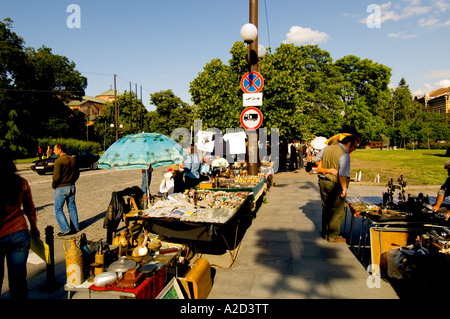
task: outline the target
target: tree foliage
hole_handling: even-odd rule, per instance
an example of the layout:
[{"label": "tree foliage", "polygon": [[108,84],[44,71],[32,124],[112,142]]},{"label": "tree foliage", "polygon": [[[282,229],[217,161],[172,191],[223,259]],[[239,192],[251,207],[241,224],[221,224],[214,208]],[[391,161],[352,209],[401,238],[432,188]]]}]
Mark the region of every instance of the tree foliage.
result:
[{"label": "tree foliage", "polygon": [[67,137],[73,132],[72,127],[77,116],[63,103],[70,97],[80,97],[84,95],[84,90],[87,85],[87,79],[75,70],[75,64],[63,56],[53,54],[50,48],[42,47],[37,50],[25,46],[22,38],[12,31],[12,22],[9,18],[0,22],[0,118],[9,120],[0,122],[0,145],[21,154],[34,154],[33,150],[37,147],[37,138],[42,136]]},{"label": "tree foliage", "polygon": [[150,132],[155,132],[164,134],[170,137],[173,130],[177,128],[188,128],[192,126],[194,117],[193,109],[190,105],[184,102],[171,91],[173,90],[167,90],[150,94],[150,102],[157,107],[156,108],[155,112],[150,113],[148,119],[148,127]]},{"label": "tree foliage", "polygon": [[[445,119],[435,114],[425,114],[419,104],[413,100],[406,81],[402,79],[396,89],[389,89],[391,69],[384,65],[352,55],[346,56],[334,62],[330,54],[316,45],[298,46],[291,44],[282,44],[272,53],[272,48],[260,63],[264,80],[263,97],[263,105],[259,107],[263,114],[264,120],[262,126],[268,129],[278,128],[282,139],[297,139],[306,141],[316,136],[324,136],[328,137],[340,132],[357,133],[362,139],[363,144],[373,140],[389,139],[392,145],[403,146],[412,141],[420,142],[442,140],[448,140],[449,130]],[[190,90],[198,118],[208,127],[216,127],[220,129],[240,127],[239,116],[243,109],[242,92],[239,86],[241,77],[248,71],[247,58],[247,50],[243,42],[236,42],[230,51],[231,55],[228,66],[218,59],[211,60],[191,83]]]}]

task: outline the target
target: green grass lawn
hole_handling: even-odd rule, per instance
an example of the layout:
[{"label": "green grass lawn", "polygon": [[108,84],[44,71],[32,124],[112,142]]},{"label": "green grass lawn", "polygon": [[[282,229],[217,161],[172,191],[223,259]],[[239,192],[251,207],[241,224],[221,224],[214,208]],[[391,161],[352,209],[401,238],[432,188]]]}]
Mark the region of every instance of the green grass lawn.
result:
[{"label": "green grass lawn", "polygon": [[390,150],[368,149],[359,149],[352,153],[351,173],[351,177],[355,176],[357,171],[361,169],[362,175],[361,182],[373,182],[376,175],[380,173],[380,183],[386,184],[392,178],[396,181],[402,174],[408,185],[442,185],[447,177],[447,170],[444,169],[444,164],[450,157],[445,156],[447,150]]}]

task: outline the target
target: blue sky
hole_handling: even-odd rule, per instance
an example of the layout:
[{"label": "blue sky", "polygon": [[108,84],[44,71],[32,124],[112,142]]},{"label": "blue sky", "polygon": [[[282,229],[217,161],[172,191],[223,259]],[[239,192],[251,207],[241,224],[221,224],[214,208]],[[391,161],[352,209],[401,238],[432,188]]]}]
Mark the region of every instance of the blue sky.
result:
[{"label": "blue sky", "polygon": [[[76,69],[89,79],[86,95],[95,96],[113,87],[113,74],[117,74],[117,88],[120,93],[129,89],[131,83],[133,92],[137,83],[139,98],[141,85],[143,102],[149,109],[149,93],[170,89],[185,102],[190,103],[189,85],[208,62],[217,57],[227,64],[231,56],[229,52],[234,42],[241,41],[240,32],[242,25],[249,22],[249,0],[243,0],[108,0],[80,0],[12,1],[0,0],[0,20],[9,17],[14,21],[13,30],[24,39],[27,46],[38,48],[43,45],[52,48],[54,54],[64,55],[76,63]],[[392,68],[391,86],[395,87],[403,76],[414,95],[420,95],[438,88],[450,86],[450,0],[400,0],[396,1],[332,0],[303,1],[297,0],[259,0],[259,43],[274,50],[282,43],[294,43],[298,45],[318,44],[320,48],[329,52],[334,61],[350,54],[369,59]],[[79,8],[79,19],[73,19],[77,12],[70,8],[71,3]]]}]

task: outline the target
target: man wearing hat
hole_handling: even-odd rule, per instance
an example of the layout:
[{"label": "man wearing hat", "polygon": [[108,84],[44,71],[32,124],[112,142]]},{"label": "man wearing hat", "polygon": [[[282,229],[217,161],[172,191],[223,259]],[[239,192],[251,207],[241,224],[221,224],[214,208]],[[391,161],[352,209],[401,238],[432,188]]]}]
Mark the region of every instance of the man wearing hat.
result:
[{"label": "man wearing hat", "polygon": [[450,215],[448,211],[450,210],[450,206],[446,204],[442,204],[445,198],[450,195],[450,160],[449,160],[445,162],[444,169],[447,169],[448,175],[449,176],[438,192],[436,202],[433,207],[433,212],[444,213]]}]

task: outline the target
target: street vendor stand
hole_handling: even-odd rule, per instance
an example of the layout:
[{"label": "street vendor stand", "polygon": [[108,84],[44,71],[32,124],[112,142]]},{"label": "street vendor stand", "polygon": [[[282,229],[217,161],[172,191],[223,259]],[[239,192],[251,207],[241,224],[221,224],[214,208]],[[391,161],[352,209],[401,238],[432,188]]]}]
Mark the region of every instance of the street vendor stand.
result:
[{"label": "street vendor stand", "polygon": [[[231,258],[230,268],[236,259],[239,251],[240,244],[238,244],[239,228],[245,218],[249,216],[251,199],[251,193],[242,191],[228,192],[203,189],[191,190],[186,194],[171,194],[164,200],[158,201],[145,210],[133,210],[124,216],[128,222],[132,221],[149,232],[165,237],[186,241],[189,248],[196,252],[198,242],[215,242],[220,238],[226,246]],[[229,244],[231,234],[234,238],[233,244]]]},{"label": "street vendor stand", "polygon": [[[238,218],[241,213],[244,213],[249,206],[250,196],[250,192],[235,192],[233,195],[222,191],[200,190],[196,190],[186,196],[179,194],[173,194],[168,196],[166,200],[158,201],[146,210],[137,211],[133,210],[125,216],[128,221],[138,221],[142,223],[142,226],[150,232],[166,237],[199,241],[214,241],[223,230]],[[229,205],[229,207],[220,207],[215,205],[222,204]],[[207,203],[208,197],[211,197]],[[227,201],[232,198],[231,202]]]},{"label": "street vendor stand", "polygon": [[267,192],[268,186],[267,181],[265,176],[239,176],[232,178],[218,178],[217,186],[210,182],[203,182],[199,184],[200,188],[214,191],[235,192],[250,192],[251,211],[252,209],[253,211],[256,206],[257,201]]},{"label": "street vendor stand", "polygon": [[[374,245],[370,245],[371,248],[370,261],[366,264],[364,260],[364,252],[373,233],[373,229],[388,229],[401,227],[403,229],[415,229],[427,226],[428,225],[439,225],[438,221],[432,219],[431,216],[414,216],[410,213],[402,211],[395,211],[391,210],[383,212],[378,205],[358,202],[347,202],[347,213],[351,213],[351,220],[349,244],[354,253],[362,264],[366,266],[372,263],[377,259],[373,257],[378,255],[373,252]],[[355,242],[353,237],[354,233],[355,222],[357,217],[360,217],[360,224],[359,235]],[[402,245],[407,243],[398,242],[396,245]]]},{"label": "street vendor stand", "polygon": [[[365,199],[356,197],[347,198],[346,213],[351,213],[351,220],[349,244],[354,253],[364,266],[369,266],[371,272],[376,274],[380,272],[385,272],[388,268],[392,273],[394,258],[387,258],[396,254],[396,261],[401,258],[397,256],[410,248],[412,256],[421,249],[428,254],[429,249],[435,256],[437,250],[446,254],[450,254],[450,234],[448,218],[432,211],[428,196],[424,196],[421,192],[417,197],[406,195],[406,184],[401,176],[398,185],[394,185],[392,179],[388,184],[389,188],[382,196],[382,200]],[[361,221],[358,239],[354,242],[353,238],[355,223],[357,216]],[[365,258],[364,254],[368,240],[370,240],[370,255],[368,263],[364,263]],[[399,189],[398,200],[394,201],[394,191]],[[438,253],[440,259],[443,255]]]},{"label": "street vendor stand", "polygon": [[[145,259],[135,261],[124,256],[120,257],[108,265],[105,265],[103,271],[99,275],[109,275],[114,272],[118,272],[118,278],[113,283],[104,285],[96,285],[95,279],[97,275],[91,274],[80,284],[75,286],[67,283],[64,286],[64,290],[68,292],[68,299],[72,298],[74,292],[83,293],[86,297],[86,299],[90,299],[96,295],[103,299],[119,298],[124,299],[155,299],[162,290],[170,277],[172,277],[178,266],[177,261],[183,249],[177,249],[175,252],[153,256],[148,255]],[[114,269],[114,264],[126,264],[129,265],[121,270]],[[131,283],[127,278],[136,277]]]}]

